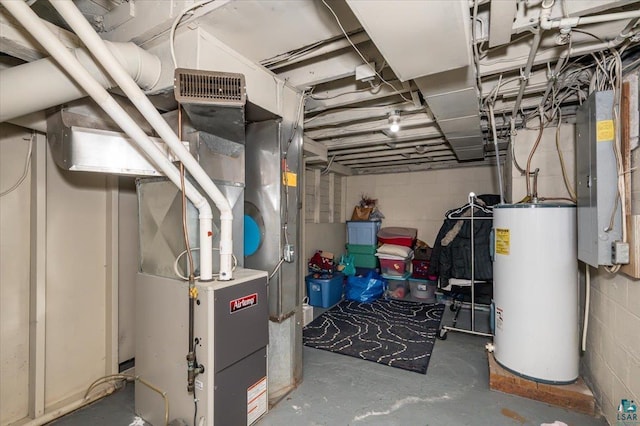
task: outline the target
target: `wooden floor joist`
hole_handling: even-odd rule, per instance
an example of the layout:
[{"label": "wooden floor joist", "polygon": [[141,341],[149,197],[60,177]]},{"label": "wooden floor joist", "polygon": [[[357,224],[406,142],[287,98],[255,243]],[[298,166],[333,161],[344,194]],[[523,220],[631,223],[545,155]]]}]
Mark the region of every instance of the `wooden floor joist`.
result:
[{"label": "wooden floor joist", "polygon": [[489,385],[490,389],[539,401],[564,408],[570,410],[592,415],[596,415],[596,410],[595,399],[591,391],[580,377],[575,383],[566,385],[553,385],[541,383],[523,378],[508,371],[497,363],[494,357],[493,353],[488,353],[489,367],[490,372],[489,379]]}]

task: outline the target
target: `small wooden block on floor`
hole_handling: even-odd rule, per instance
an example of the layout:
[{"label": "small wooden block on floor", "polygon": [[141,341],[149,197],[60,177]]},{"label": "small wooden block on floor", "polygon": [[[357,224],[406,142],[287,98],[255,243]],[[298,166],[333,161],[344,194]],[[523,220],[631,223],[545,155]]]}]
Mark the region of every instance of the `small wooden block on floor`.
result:
[{"label": "small wooden block on floor", "polygon": [[553,385],[540,383],[520,377],[508,371],[498,364],[495,359],[493,353],[488,353],[489,367],[490,372],[489,379],[489,385],[490,389],[539,401],[571,410],[595,416],[595,399],[591,391],[584,382],[582,378],[578,378],[575,383],[566,385]]}]

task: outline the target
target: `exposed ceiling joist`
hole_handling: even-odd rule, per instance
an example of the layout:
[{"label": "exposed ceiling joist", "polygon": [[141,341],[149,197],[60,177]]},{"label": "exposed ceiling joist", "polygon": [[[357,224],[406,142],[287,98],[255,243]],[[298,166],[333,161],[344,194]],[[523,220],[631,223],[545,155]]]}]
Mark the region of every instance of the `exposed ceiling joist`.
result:
[{"label": "exposed ceiling joist", "polygon": [[329,149],[343,147],[351,147],[372,145],[379,144],[392,144],[420,139],[436,138],[441,137],[441,133],[435,125],[417,129],[411,129],[401,130],[396,136],[392,138],[382,133],[377,133],[364,136],[353,136],[341,138],[330,139],[323,142]]},{"label": "exposed ceiling joist", "polygon": [[374,119],[387,116],[392,112],[397,111],[401,113],[405,112],[407,113],[424,110],[425,106],[417,106],[413,105],[406,103],[381,106],[367,106],[352,108],[348,108],[341,110],[328,112],[306,119],[304,125],[306,130],[326,126],[335,126],[357,121]]},{"label": "exposed ceiling joist", "polygon": [[511,39],[514,18],[517,10],[517,0],[503,0],[501,1],[493,1],[490,6],[489,35],[489,46],[490,48],[508,43]]},{"label": "exposed ceiling joist", "polygon": [[353,168],[357,168],[369,166],[376,164],[379,165],[388,165],[392,161],[394,165],[405,164],[434,161],[443,161],[453,159],[457,157],[452,153],[447,154],[419,155],[420,154],[413,155],[408,158],[406,156],[398,155],[368,159],[346,161],[343,163]]},{"label": "exposed ceiling joist", "polygon": [[[332,41],[323,42],[316,47],[309,46],[308,50],[302,49],[301,53],[291,52],[291,57],[286,57],[289,55],[279,55],[279,57],[271,58],[261,62],[264,65],[271,70],[274,71],[284,67],[288,67],[294,64],[323,56],[351,46],[350,42],[343,37]],[[356,46],[370,39],[364,30],[348,36]]]},{"label": "exposed ceiling joist", "polygon": [[357,66],[362,65],[362,61],[356,53],[351,50],[343,50],[337,54],[329,56],[319,63],[306,63],[298,67],[279,73],[279,77],[284,79],[293,86],[303,89],[327,82],[336,80],[355,75],[355,70]]},{"label": "exposed ceiling joist", "polygon": [[[366,122],[337,127],[325,128],[313,130],[308,130],[304,133],[310,137],[316,139],[325,139],[357,133],[381,131],[389,129],[389,123],[386,117],[382,119],[378,119]],[[401,117],[401,126],[404,128],[432,125],[434,122],[426,112],[419,112]]]},{"label": "exposed ceiling joist", "polygon": [[305,112],[315,112],[350,105],[361,102],[365,102],[392,96],[397,96],[408,92],[398,80],[387,81],[389,84],[382,84],[376,88],[368,87],[361,85],[357,88],[355,84],[345,87],[322,91],[314,93],[315,98],[310,98],[306,105]]},{"label": "exposed ceiling joist", "polygon": [[[329,152],[329,156],[334,155],[342,155],[366,152],[372,152],[383,151],[389,149],[389,145],[385,144],[369,146],[343,149],[333,149]],[[427,141],[422,140],[409,142],[394,143],[392,148],[397,149],[413,147],[424,147],[424,148],[448,145],[447,141],[443,139],[431,139]]]},{"label": "exposed ceiling joist", "polygon": [[306,135],[303,138],[303,154],[306,161],[322,161],[326,162],[328,158],[328,152],[327,147],[323,144],[315,141]]},{"label": "exposed ceiling joist", "polygon": [[[29,62],[49,56],[48,52],[32,37],[17,24],[14,19],[9,17],[5,9],[3,7],[0,11],[0,50],[6,54],[20,59]],[[80,43],[76,35],[47,21],[43,21],[45,24],[62,43],[68,48],[74,48],[79,47]]]},{"label": "exposed ceiling joist", "polygon": [[335,158],[337,161],[344,162],[359,159],[384,157],[390,155],[401,155],[412,154],[423,155],[441,152],[446,152],[453,156],[452,150],[448,147],[442,148],[434,148],[421,150],[414,148],[404,148],[400,149],[396,148],[392,149],[387,149],[383,151],[374,151],[357,153],[346,155],[340,155],[336,154]]}]

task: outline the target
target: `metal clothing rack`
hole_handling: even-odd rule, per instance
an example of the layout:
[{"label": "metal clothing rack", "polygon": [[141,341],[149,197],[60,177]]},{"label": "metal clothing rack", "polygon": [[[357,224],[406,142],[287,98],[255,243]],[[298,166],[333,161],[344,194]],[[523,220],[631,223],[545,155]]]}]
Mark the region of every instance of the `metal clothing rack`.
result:
[{"label": "metal clothing rack", "polygon": [[[474,235],[475,233],[474,220],[493,220],[493,217],[475,217],[475,208],[478,208],[488,213],[492,213],[492,211],[486,207],[475,203],[476,195],[472,191],[468,197],[468,204],[462,208],[448,213],[447,218],[461,220],[471,220],[470,236],[471,254],[471,300],[469,304],[471,315],[471,320],[470,329],[458,328],[456,325],[458,316],[463,306],[468,305],[461,301],[455,309],[454,319],[451,326],[441,326],[438,336],[442,340],[446,339],[447,331],[455,331],[475,335],[489,337],[493,337],[493,334],[481,332],[475,330],[475,312],[477,308],[475,300],[475,252]],[[467,208],[470,208],[470,217],[452,217],[452,215],[463,211]],[[452,308],[456,306],[454,302]]]}]

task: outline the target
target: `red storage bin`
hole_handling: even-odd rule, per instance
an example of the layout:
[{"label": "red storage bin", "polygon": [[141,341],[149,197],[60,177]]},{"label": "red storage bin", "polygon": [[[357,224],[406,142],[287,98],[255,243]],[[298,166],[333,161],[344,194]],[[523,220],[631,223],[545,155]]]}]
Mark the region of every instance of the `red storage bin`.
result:
[{"label": "red storage bin", "polygon": [[379,230],[377,235],[379,244],[391,244],[409,247],[413,247],[417,236],[417,229],[413,228],[393,227],[386,227]]},{"label": "red storage bin", "polygon": [[424,279],[428,279],[429,260],[425,260],[413,259],[412,264],[413,269],[412,272],[412,277],[417,278]]},{"label": "red storage bin", "polygon": [[380,263],[380,269],[382,274],[392,276],[403,276],[405,272],[409,272],[411,267],[411,259],[404,259],[390,258],[379,255],[378,256]]}]

